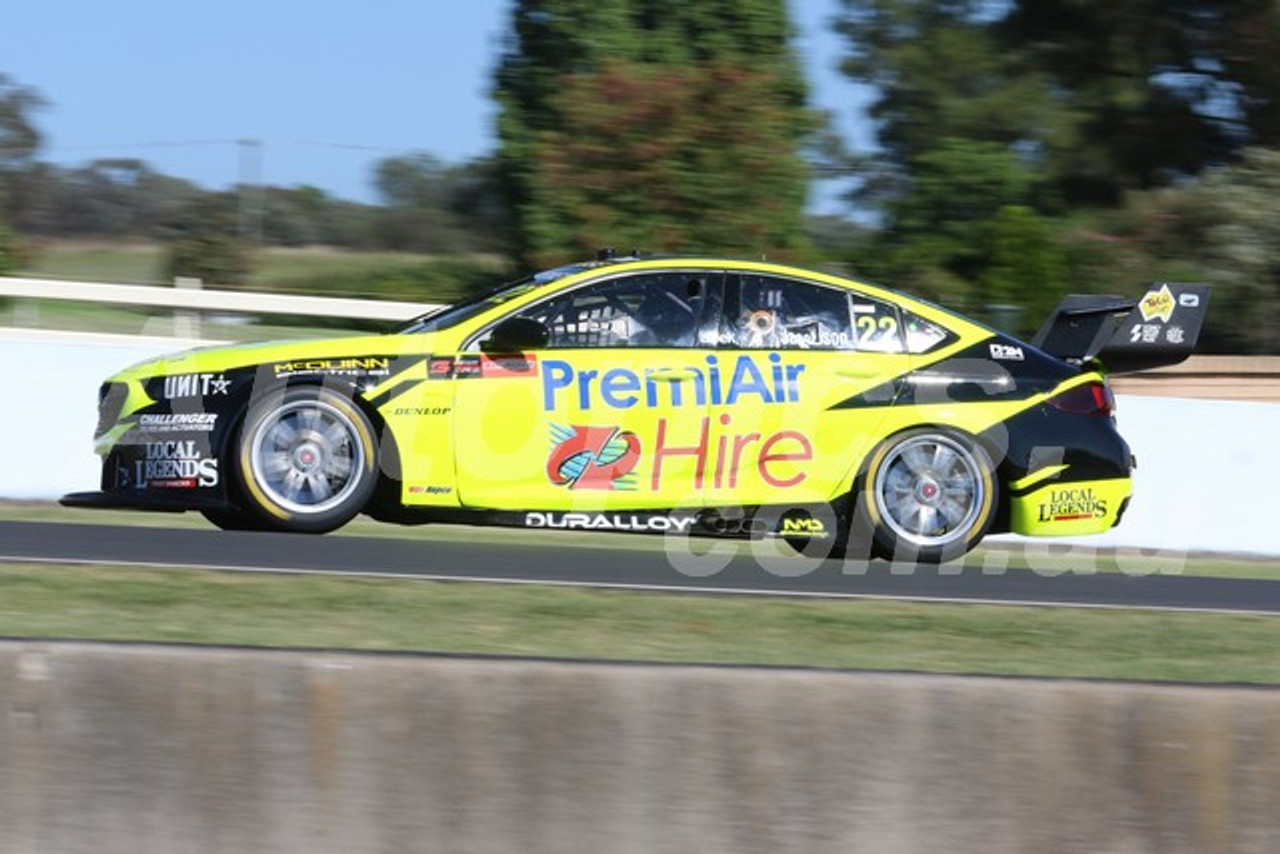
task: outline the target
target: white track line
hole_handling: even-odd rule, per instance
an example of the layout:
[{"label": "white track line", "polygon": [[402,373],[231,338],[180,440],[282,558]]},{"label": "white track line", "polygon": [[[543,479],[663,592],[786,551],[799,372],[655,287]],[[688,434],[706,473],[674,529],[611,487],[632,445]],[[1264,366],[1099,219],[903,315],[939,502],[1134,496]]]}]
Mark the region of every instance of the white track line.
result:
[{"label": "white track line", "polygon": [[588,582],[476,576],[466,576],[351,570],[327,570],[186,563],[182,564],[92,559],[50,558],[0,555],[0,564],[22,563],[48,565],[119,567],[149,570],[172,571],[195,570],[268,575],[368,578],[416,581],[457,582],[614,590],[637,592],[676,593],[806,599],[830,599],[949,604],[1012,606],[1110,611],[1140,611],[1273,617],[1280,616],[1280,610],[1270,610],[1104,603],[1068,602],[1045,600],[1001,599],[788,590],[757,588],[717,587],[611,582]]}]

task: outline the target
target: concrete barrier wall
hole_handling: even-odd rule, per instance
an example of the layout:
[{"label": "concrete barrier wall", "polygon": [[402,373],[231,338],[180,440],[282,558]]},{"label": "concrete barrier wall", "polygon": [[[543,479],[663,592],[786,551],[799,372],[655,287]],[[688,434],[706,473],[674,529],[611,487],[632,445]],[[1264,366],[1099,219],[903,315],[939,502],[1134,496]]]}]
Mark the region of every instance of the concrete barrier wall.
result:
[{"label": "concrete barrier wall", "polygon": [[[1280,538],[1275,535],[1275,521],[1280,518],[1280,491],[1268,486],[1280,482],[1280,454],[1275,452],[1275,425],[1280,422],[1280,404],[1238,401],[1198,400],[1121,393],[1118,411],[1119,427],[1138,455],[1134,500],[1122,525],[1105,536],[1069,539],[1062,545],[1137,547],[1178,552],[1209,551],[1280,555]],[[138,360],[193,344],[176,340],[38,333],[0,330],[0,364],[17,367],[23,381],[7,390],[6,417],[0,420],[0,444],[9,454],[0,471],[0,498],[51,500],[67,492],[97,489],[100,463],[92,451],[98,385],[107,375]],[[1272,363],[1263,359],[1258,368],[1264,375],[1272,371]],[[1230,365],[1208,362],[1211,371],[1225,371]]]},{"label": "concrete barrier wall", "polygon": [[1035,853],[1275,852],[1280,833],[1280,692],[1268,690],[877,674],[449,659],[425,657],[0,642],[0,851],[26,854],[222,852],[548,852],[682,852]]}]

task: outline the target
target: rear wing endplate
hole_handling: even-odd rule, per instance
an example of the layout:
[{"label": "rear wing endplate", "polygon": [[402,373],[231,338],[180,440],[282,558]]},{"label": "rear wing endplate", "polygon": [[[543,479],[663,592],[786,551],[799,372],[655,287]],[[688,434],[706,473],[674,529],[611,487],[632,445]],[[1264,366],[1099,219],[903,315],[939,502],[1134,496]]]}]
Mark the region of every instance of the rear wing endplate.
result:
[{"label": "rear wing endplate", "polygon": [[1066,296],[1030,342],[1042,351],[1061,359],[1081,363],[1096,359],[1110,373],[1133,372],[1182,362],[1194,351],[1208,306],[1210,291],[1209,285],[1164,283],[1153,287],[1138,301],[1111,296],[1073,295]]}]

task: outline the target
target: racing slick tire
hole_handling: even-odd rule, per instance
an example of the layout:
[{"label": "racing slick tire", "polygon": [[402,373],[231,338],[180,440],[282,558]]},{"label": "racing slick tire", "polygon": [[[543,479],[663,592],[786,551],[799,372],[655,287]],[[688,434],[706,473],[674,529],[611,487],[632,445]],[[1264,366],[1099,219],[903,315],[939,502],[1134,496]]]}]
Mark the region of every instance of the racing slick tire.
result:
[{"label": "racing slick tire", "polygon": [[999,498],[995,467],[988,452],[972,437],[948,428],[909,429],[882,442],[873,452],[855,488],[856,505],[852,532],[855,539],[869,540],[874,555],[897,562],[940,563],[959,558],[976,546],[991,528]]},{"label": "racing slick tire", "polygon": [[224,507],[222,508],[205,508],[200,510],[201,515],[208,521],[220,529],[228,531],[259,531],[268,530],[265,523],[237,507]]},{"label": "racing slick tire", "polygon": [[226,517],[239,529],[260,529],[304,533],[324,533],[342,526],[360,512],[370,500],[377,483],[378,451],[374,428],[365,413],[347,397],[318,386],[297,386],[271,394],[252,405],[228,452],[245,518]]}]

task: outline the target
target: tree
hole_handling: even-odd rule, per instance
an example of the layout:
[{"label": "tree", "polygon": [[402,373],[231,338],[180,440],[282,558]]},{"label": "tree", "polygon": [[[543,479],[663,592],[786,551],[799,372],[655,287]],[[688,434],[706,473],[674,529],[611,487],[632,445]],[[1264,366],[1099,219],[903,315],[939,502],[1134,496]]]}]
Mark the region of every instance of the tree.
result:
[{"label": "tree", "polygon": [[698,3],[652,0],[518,0],[511,34],[495,80],[499,105],[500,174],[513,216],[518,253],[524,263],[538,266],[574,258],[602,245],[635,245],[660,252],[690,248],[758,254],[763,251],[796,251],[803,243],[803,206],[808,174],[799,152],[817,122],[805,106],[805,86],[789,44],[789,25],[783,0],[710,0]]},{"label": "tree", "polygon": [[0,222],[12,223],[16,212],[22,208],[26,189],[23,178],[32,163],[41,143],[41,137],[33,122],[33,113],[45,106],[45,101],[35,90],[21,85],[7,75],[0,73]]},{"label": "tree", "polygon": [[1234,348],[1252,352],[1280,352],[1280,149],[1249,149],[1239,164],[1213,171],[1191,193],[1194,203],[1203,210],[1196,216],[1208,218],[1209,226],[1203,233],[1202,258],[1219,287],[1214,297],[1215,316],[1229,323]]},{"label": "tree", "polygon": [[239,285],[245,283],[251,270],[251,260],[239,233],[238,200],[234,194],[205,194],[192,203],[174,225],[169,235],[165,274],[167,278],[184,277],[199,278],[207,284],[224,285]]}]

